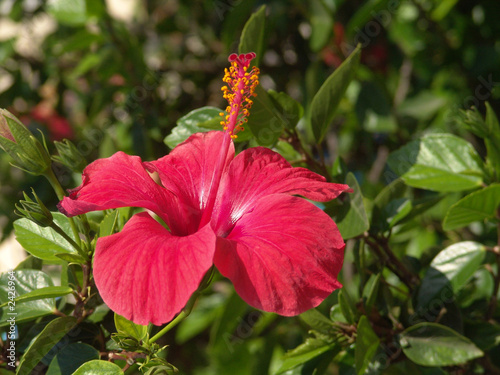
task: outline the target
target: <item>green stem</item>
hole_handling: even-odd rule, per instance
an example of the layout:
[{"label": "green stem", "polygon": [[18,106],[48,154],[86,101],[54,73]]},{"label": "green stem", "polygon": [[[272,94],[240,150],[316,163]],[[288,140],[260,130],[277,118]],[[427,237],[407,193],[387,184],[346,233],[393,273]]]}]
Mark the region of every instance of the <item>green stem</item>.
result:
[{"label": "green stem", "polygon": [[149,340],[149,343],[154,343],[178,324],[188,316],[191,312],[195,302],[200,292],[196,291],[191,297],[188,302],[186,306],[177,316],[177,317],[168,324],[154,336]]},{"label": "green stem", "polygon": [[[65,193],[56,176],[51,168],[44,175],[50,183],[60,201],[65,197]],[[78,248],[80,248],[81,241],[80,238],[78,229],[74,220],[72,217],[67,217],[74,235],[78,244]]]},{"label": "green stem", "polygon": [[84,259],[88,260],[88,257],[85,251],[81,248],[79,244],[78,244],[60,228],[57,224],[53,223],[50,227],[65,239],[71,244]]}]

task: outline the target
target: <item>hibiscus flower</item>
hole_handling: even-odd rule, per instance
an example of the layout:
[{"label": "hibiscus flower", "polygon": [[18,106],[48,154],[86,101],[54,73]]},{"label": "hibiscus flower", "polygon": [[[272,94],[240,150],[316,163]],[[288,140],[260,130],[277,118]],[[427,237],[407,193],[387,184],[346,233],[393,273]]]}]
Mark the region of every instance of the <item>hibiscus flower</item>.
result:
[{"label": "hibiscus flower", "polygon": [[[119,233],[98,239],[94,256],[93,273],[96,285],[105,303],[115,312],[136,323],[160,325],[171,320],[186,304],[190,297],[198,288],[205,274],[213,265],[234,284],[236,292],[252,307],[287,316],[297,315],[318,305],[334,290],[342,286],[336,278],[343,264],[344,243],[334,222],[325,212],[301,197],[316,201],[329,201],[350,188],[346,185],[327,183],[325,178],[304,168],[294,168],[279,154],[263,147],[248,148],[235,156],[233,141],[246,119],[255,87],[258,83],[258,70],[248,68],[255,54],[230,55],[231,66],[223,80],[228,84],[221,89],[229,102],[222,123],[224,130],[195,134],[172,150],[168,155],[152,162],[144,162],[138,157],[119,152],[109,158],[96,160],[84,169],[82,184],[59,204],[60,210],[70,217],[91,211],[127,207],[141,207],[149,210],[134,215]],[[156,220],[149,212],[157,215]]]}]

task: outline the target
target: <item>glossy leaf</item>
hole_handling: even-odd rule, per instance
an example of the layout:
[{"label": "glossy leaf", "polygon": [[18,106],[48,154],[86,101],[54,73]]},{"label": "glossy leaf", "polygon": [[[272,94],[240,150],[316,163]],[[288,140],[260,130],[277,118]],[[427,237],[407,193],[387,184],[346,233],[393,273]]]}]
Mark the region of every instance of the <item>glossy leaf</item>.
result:
[{"label": "glossy leaf", "polygon": [[54,375],[73,374],[80,366],[89,361],[99,359],[99,352],[91,346],[83,343],[73,343],[63,348],[52,360],[47,371],[46,375]]},{"label": "glossy leaf", "polygon": [[[70,287],[64,286],[50,286],[39,289],[36,289],[22,295],[21,295],[14,300],[17,302],[25,302],[42,299],[51,298],[61,297],[69,294],[73,291]],[[8,303],[6,301],[0,305],[0,307],[4,307]]]},{"label": "glossy leaf", "polygon": [[497,210],[500,204],[500,184],[493,184],[483,189],[472,193],[471,193],[450,207],[443,222],[443,230],[450,230],[463,227],[473,222],[489,219],[494,219],[496,216]]},{"label": "glossy leaf", "polygon": [[353,193],[347,194],[345,196],[341,206],[336,216],[336,223],[343,238],[347,239],[355,237],[363,233],[369,229],[369,223],[366,212],[360,187],[355,177],[352,173],[348,173],[345,182],[348,185],[353,189]]},{"label": "glossy leaf", "polygon": [[427,272],[422,280],[417,297],[418,306],[427,306],[434,302],[444,303],[453,299],[453,295],[464,286],[470,277],[474,274],[481,264],[485,255],[485,246],[476,242],[467,241],[454,244],[444,249],[433,259]]},{"label": "glossy leaf", "polygon": [[428,366],[448,366],[459,365],[476,358],[483,356],[483,352],[467,338],[459,334],[450,328],[436,323],[420,323],[406,329],[400,336],[400,343],[405,354],[408,358],[419,365]]},{"label": "glossy leaf", "polygon": [[[23,248],[33,255],[41,259],[49,261],[56,261],[60,262],[60,258],[55,255],[65,253],[74,254],[78,254],[77,252],[69,242],[49,227],[43,227],[25,218],[15,220],[14,226],[16,238]],[[67,234],[74,240],[75,238],[73,234],[67,217],[60,213],[53,212],[54,222]]]},{"label": "glossy leaf", "polygon": [[[0,327],[8,324],[7,319],[15,317],[16,323],[37,318],[38,317],[50,314],[55,310],[55,301],[52,297],[24,302],[15,302],[15,305],[11,303],[1,309]],[[53,283],[50,277],[42,271],[34,270],[19,270],[14,272],[15,276],[14,286],[16,297],[21,297],[29,293],[35,292],[41,289],[49,287],[53,287]],[[0,277],[0,304],[4,305],[11,301],[8,293],[13,291],[9,289],[9,273],[3,273]],[[14,312],[16,315],[9,315]]]},{"label": "glossy leaf", "polygon": [[321,143],[333,119],[334,115],[347,87],[353,78],[360,59],[361,48],[359,45],[351,54],[327,79],[320,88],[314,97],[311,104],[311,124],[313,133],[317,143]]},{"label": "glossy leaf", "polygon": [[148,329],[147,325],[138,325],[115,313],[114,318],[115,325],[118,333],[124,335],[134,338],[138,340],[144,340],[147,334]]},{"label": "glossy leaf", "polygon": [[400,176],[409,186],[442,192],[450,192],[468,190],[475,188],[481,185],[483,181],[482,163],[478,155],[470,143],[456,136],[449,134],[432,134],[409,143],[390,155],[388,161],[388,165],[395,176]]},{"label": "glossy leaf", "polygon": [[38,336],[33,340],[21,359],[17,372],[18,375],[26,375],[31,374],[32,370],[39,362],[63,337],[67,333],[76,325],[77,318],[73,317],[61,317],[55,319],[48,323]]},{"label": "glossy leaf", "polygon": [[[221,109],[214,107],[207,106],[201,108],[195,109],[179,119],[177,122],[177,126],[173,128],[171,132],[164,140],[165,144],[171,148],[173,148],[183,142],[193,134],[200,132],[206,132],[212,130],[222,130],[220,123],[222,118],[220,115]],[[205,126],[209,123],[210,127]],[[211,121],[215,119],[216,121]]]},{"label": "glossy leaf", "polygon": [[262,5],[255,13],[253,13],[245,25],[241,34],[239,46],[239,54],[244,53],[255,52],[256,56],[254,65],[259,66],[264,50],[266,20],[266,6]]},{"label": "glossy leaf", "polygon": [[100,360],[93,360],[88,362],[87,362],[80,366],[72,375],[123,375],[121,368],[115,364],[111,362]]},{"label": "glossy leaf", "polygon": [[355,363],[356,373],[359,375],[364,374],[380,343],[380,340],[373,330],[367,317],[363,315],[359,320],[357,327],[357,333],[355,351]]}]

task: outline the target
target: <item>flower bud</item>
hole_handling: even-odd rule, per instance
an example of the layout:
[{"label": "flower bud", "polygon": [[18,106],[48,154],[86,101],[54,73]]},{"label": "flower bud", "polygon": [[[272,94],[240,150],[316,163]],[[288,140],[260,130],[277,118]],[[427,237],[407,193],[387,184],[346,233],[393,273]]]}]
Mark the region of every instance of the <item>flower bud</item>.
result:
[{"label": "flower bud", "polygon": [[4,151],[8,153],[15,162],[14,166],[34,175],[41,175],[46,173],[49,169],[51,165],[51,161],[48,151],[18,119],[5,109],[0,109],[0,146]]},{"label": "flower bud", "polygon": [[84,157],[72,142],[66,139],[61,142],[55,141],[54,143],[57,150],[60,156],[53,156],[52,159],[66,166],[76,173],[81,173],[86,166],[87,162]]},{"label": "flower bud", "polygon": [[23,192],[24,198],[26,200],[22,200],[17,204],[15,205],[16,209],[16,215],[27,218],[32,221],[43,227],[51,226],[53,222],[53,217],[51,213],[43,203],[32,189],[32,192],[36,202],[31,199],[27,194]]}]

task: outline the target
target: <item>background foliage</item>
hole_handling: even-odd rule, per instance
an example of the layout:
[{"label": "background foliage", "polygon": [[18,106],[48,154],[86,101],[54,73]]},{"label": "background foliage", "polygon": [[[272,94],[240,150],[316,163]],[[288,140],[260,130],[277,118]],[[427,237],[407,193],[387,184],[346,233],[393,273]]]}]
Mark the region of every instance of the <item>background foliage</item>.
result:
[{"label": "background foliage", "polygon": [[[25,218],[15,221],[14,206],[31,187],[53,212],[57,199],[44,179],[26,174],[10,166],[8,154],[0,153],[0,221],[3,239],[14,230],[20,243],[31,255],[17,267],[17,350],[20,373],[79,374],[89,370],[138,373],[138,363],[153,358],[142,370],[151,374],[171,372],[172,367],[161,359],[167,358],[183,374],[443,374],[500,373],[500,311],[498,301],[500,278],[500,138],[500,127],[495,113],[500,113],[500,11],[496,0],[471,2],[456,0],[355,1],[331,0],[261,2],[253,0],[184,1],[180,0],[137,2],[130,17],[117,17],[108,4],[98,0],[21,1],[0,3],[0,106],[16,114],[32,130],[41,129],[49,141],[69,138],[88,162],[121,150],[149,160],[159,158],[192,133],[218,128],[217,109],[225,107],[220,90],[223,70],[230,52],[257,52],[262,77],[258,95],[239,147],[263,145],[274,148],[296,166],[306,166],[333,181],[349,183],[355,192],[324,206],[338,225],[347,242],[341,290],[334,292],[321,306],[296,318],[285,318],[249,309],[220,275],[198,301],[189,317],[156,344],[146,344],[158,328],[143,328],[114,315],[101,301],[91,280],[88,264],[74,254],[67,240]],[[105,235],[119,230],[131,214],[129,209],[91,215],[87,234]],[[81,167],[55,163],[53,167],[63,188],[78,186]],[[3,356],[6,350],[8,273],[1,276],[0,293]],[[55,214],[54,221],[64,229],[69,225],[63,216]],[[8,373],[6,357],[0,359],[0,373]]]}]

